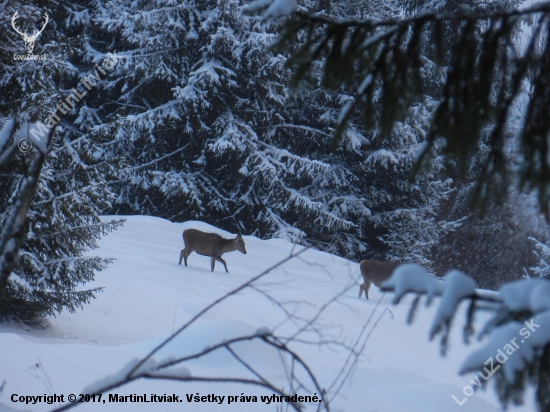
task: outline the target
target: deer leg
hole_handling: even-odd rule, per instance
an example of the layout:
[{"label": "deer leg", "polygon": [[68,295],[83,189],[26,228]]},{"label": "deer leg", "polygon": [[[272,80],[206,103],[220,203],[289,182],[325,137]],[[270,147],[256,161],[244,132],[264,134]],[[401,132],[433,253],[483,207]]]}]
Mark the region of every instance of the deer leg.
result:
[{"label": "deer leg", "polygon": [[[181,250],[179,260],[179,265],[181,265],[181,263],[184,257],[185,257],[185,253],[186,249],[184,248],[185,249]],[[187,262],[185,260],[185,266],[187,266]]]},{"label": "deer leg", "polygon": [[364,290],[365,290],[365,283],[364,283],[360,285],[359,296],[358,296],[360,299],[362,295]]},{"label": "deer leg", "polygon": [[369,290],[372,283],[371,281],[367,281],[366,283],[365,281],[364,287],[366,299],[369,300],[368,293]]},{"label": "deer leg", "polygon": [[214,272],[216,258],[213,255],[211,258],[211,271]]},{"label": "deer leg", "polygon": [[211,258],[212,264],[212,270],[213,272],[214,263],[216,260],[222,263],[223,264],[227,274],[228,272],[227,266],[225,260],[222,259],[221,256],[214,256]]},{"label": "deer leg", "polygon": [[[193,249],[188,250],[188,248],[184,248],[186,249],[182,250],[184,261],[185,266],[187,266],[187,259],[189,255],[193,252]],[[181,259],[181,256],[180,257]]]}]

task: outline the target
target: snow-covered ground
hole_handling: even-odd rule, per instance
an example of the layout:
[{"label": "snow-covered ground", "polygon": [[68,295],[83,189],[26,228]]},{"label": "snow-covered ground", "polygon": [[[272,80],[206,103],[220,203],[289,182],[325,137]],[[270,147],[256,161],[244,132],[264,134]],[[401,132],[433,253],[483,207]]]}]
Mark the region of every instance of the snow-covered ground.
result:
[{"label": "snow-covered ground", "polygon": [[[117,259],[108,269],[98,274],[94,283],[85,286],[104,286],[104,292],[77,314],[64,313],[50,320],[47,330],[27,330],[14,326],[0,326],[0,410],[50,411],[55,405],[11,402],[21,396],[80,394],[86,386],[118,372],[131,360],[142,357],[209,304],[299,249],[284,240],[261,240],[245,235],[247,255],[235,252],[224,255],[230,273],[226,274],[221,263],[210,273],[210,258],[193,254],[189,258],[187,267],[178,265],[179,252],[183,247],[181,234],[185,227],[217,232],[228,238],[230,234],[201,222],[172,223],[159,218],[137,216],[128,217],[124,227],[101,240],[99,249],[92,253]],[[427,342],[436,306],[426,309],[422,304],[413,325],[405,324],[411,298],[406,298],[397,306],[391,305],[391,294],[384,295],[374,285],[370,291],[371,300],[358,299],[359,269],[357,263],[310,249],[261,278],[255,285],[260,291],[247,288],[212,308],[158,355],[159,359],[170,355],[190,354],[229,338],[253,333],[264,326],[279,336],[289,336],[297,330],[296,322],[285,321],[285,314],[262,290],[302,317],[311,317],[348,286],[347,291],[325,309],[317,320],[318,331],[326,338],[350,345],[357,341],[364,350],[356,367],[332,402],[333,410],[402,412],[425,411],[499,411],[500,407],[491,382],[488,391],[478,391],[460,407],[451,396],[464,400],[463,389],[474,376],[457,374],[464,359],[480,343],[464,346],[461,333],[463,317],[460,313],[455,322],[448,355],[444,358],[439,355],[439,341]],[[259,396],[274,392],[244,384],[183,382],[143,379],[110,391],[122,395],[178,394],[183,403],[113,403],[105,393],[100,403],[82,403],[72,409],[76,411],[184,410],[203,411],[276,411],[278,405],[261,403]],[[298,336],[301,341],[289,345],[311,368],[323,388],[330,388],[349,356],[342,346],[317,344],[320,335],[309,331]],[[236,346],[236,351],[281,388],[287,390],[284,365],[276,351],[257,339]],[[246,376],[246,372],[225,349],[185,364],[192,376]],[[187,403],[186,394],[226,396],[224,403]],[[241,394],[258,396],[258,402],[227,404],[228,395],[239,398]],[[523,407],[510,410],[535,411],[530,393]],[[307,410],[314,410],[317,404],[305,403]]]}]

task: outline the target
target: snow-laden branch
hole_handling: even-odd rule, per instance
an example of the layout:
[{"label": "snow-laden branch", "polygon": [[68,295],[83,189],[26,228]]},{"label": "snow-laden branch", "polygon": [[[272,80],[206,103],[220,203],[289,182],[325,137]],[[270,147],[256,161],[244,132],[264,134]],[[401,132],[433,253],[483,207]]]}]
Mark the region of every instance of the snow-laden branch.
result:
[{"label": "snow-laden branch", "polygon": [[[487,304],[483,309],[494,312],[494,316],[488,320],[479,335],[479,339],[488,336],[484,346],[468,356],[460,370],[461,374],[478,371],[485,381],[495,373],[498,382],[497,387],[501,400],[505,405],[517,395],[518,388],[522,388],[527,378],[535,387],[539,408],[544,409],[547,402],[545,397],[550,371],[547,366],[550,341],[550,281],[546,279],[529,279],[516,281],[503,285],[497,293],[491,295],[475,289],[475,280],[457,270],[452,270],[445,276],[443,282],[435,278],[419,265],[408,264],[397,267],[391,278],[382,285],[382,290],[395,292],[394,304],[409,292],[417,295],[411,306],[409,322],[411,322],[420,300],[420,295],[427,294],[426,306],[436,297],[440,297],[438,306],[430,332],[430,339],[442,332],[441,344],[442,354],[446,353],[451,324],[462,302],[468,302],[464,332],[465,342],[473,333],[473,319],[476,311],[482,308],[479,303]],[[497,367],[494,367],[494,357],[497,361]],[[490,370],[486,368],[490,363]]]}]

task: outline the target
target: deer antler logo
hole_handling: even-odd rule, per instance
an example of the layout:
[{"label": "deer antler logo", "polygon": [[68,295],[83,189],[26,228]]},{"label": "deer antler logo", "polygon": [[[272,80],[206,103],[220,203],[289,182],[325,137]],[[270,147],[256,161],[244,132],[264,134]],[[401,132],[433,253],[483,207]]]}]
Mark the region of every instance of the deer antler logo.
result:
[{"label": "deer antler logo", "polygon": [[26,43],[25,47],[28,55],[32,54],[34,48],[34,44],[38,37],[42,32],[45,28],[49,20],[48,14],[44,14],[45,20],[44,24],[40,30],[35,30],[32,35],[28,35],[25,29],[24,33],[17,28],[16,23],[17,18],[20,17],[16,11],[12,18],[11,22],[14,29],[17,33],[21,35],[22,38]]}]

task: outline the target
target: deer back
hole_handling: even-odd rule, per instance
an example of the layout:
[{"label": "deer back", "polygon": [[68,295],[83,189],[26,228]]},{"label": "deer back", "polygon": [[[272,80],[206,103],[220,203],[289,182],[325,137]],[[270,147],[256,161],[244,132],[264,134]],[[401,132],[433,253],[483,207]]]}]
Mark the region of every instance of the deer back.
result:
[{"label": "deer back", "polygon": [[365,282],[369,282],[373,283],[377,286],[380,287],[383,282],[390,278],[393,272],[398,265],[399,267],[399,263],[385,261],[373,260],[365,260],[360,263],[360,269]]},{"label": "deer back", "polygon": [[226,239],[219,235],[220,234],[203,232],[195,229],[187,229],[182,233],[186,250],[188,247],[190,251],[194,250],[198,254],[209,256],[220,256],[225,253],[237,250],[246,254],[246,251],[244,241],[240,234],[234,239]]}]

